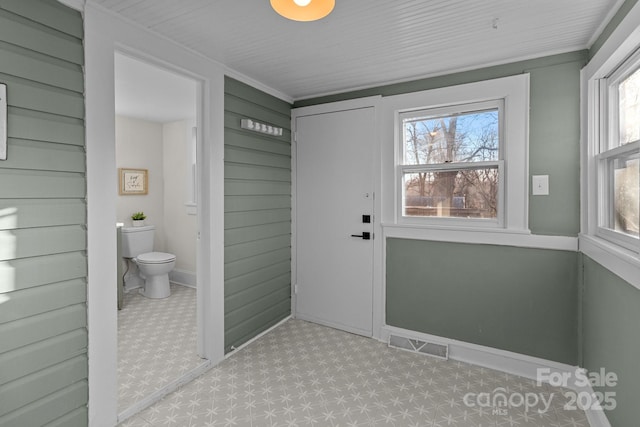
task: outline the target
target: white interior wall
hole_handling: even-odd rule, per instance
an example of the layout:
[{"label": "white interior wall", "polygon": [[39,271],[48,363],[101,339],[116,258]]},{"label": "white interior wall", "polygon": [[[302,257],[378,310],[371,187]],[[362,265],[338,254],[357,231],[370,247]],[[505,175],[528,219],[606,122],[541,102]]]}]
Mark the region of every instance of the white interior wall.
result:
[{"label": "white interior wall", "polygon": [[183,120],[174,122],[164,123],[162,127],[163,143],[164,201],[163,209],[164,215],[164,224],[165,250],[176,255],[176,265],[175,269],[194,274],[196,270],[196,259],[197,219],[196,215],[188,214],[185,204],[189,198],[187,187],[191,174],[191,167],[188,146],[191,142],[192,127],[196,124],[188,120]]},{"label": "white interior wall", "polygon": [[176,121],[163,124],[124,116],[116,116],[116,164],[118,168],[140,168],[148,170],[149,187],[147,195],[118,195],[116,211],[117,221],[131,227],[131,213],[142,211],[147,215],[146,224],[156,226],[154,250],[176,254],[176,270],[196,275],[197,215],[188,214],[185,204],[189,199],[187,184],[191,175],[188,146],[193,127],[195,123],[191,120]]},{"label": "white interior wall", "polygon": [[116,213],[118,222],[123,222],[127,227],[132,225],[131,216],[134,212],[143,211],[147,217],[145,223],[156,226],[154,246],[154,251],[168,251],[165,242],[164,211],[165,205],[163,148],[164,144],[163,125],[159,123],[116,115],[116,168],[148,169],[148,195],[118,195]]}]

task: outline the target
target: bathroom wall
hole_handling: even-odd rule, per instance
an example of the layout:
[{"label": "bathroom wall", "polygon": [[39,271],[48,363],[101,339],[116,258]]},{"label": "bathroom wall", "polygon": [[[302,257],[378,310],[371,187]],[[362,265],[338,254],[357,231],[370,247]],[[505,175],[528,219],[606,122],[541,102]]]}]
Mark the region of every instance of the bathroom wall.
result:
[{"label": "bathroom wall", "polygon": [[167,251],[176,255],[176,265],[174,272],[180,271],[195,274],[196,267],[197,218],[195,214],[188,213],[186,203],[190,197],[187,190],[188,181],[192,175],[189,156],[188,145],[192,143],[192,130],[195,122],[187,120],[166,123],[162,126],[163,140],[164,200],[164,219],[165,247]]},{"label": "bathroom wall", "polygon": [[[156,225],[154,251],[165,251],[164,214],[163,153],[163,124],[121,116],[116,116],[116,164],[118,168],[139,168],[148,170],[148,195],[119,195],[117,203],[117,221],[122,222],[127,226],[132,226],[130,215],[138,211],[143,211],[147,216],[146,223]],[[117,181],[113,186],[117,188]]]},{"label": "bathroom wall", "polygon": [[155,250],[176,254],[176,265],[174,272],[188,272],[195,281],[196,262],[197,218],[195,214],[189,214],[185,205],[189,198],[187,187],[187,180],[191,175],[187,149],[191,136],[193,121],[186,120],[164,123],[159,123],[122,116],[116,116],[116,163],[118,168],[139,168],[148,169],[149,183],[149,193],[145,195],[118,195],[117,220],[127,226],[131,225],[130,215],[137,211],[144,211],[147,216],[146,223],[156,225]]}]

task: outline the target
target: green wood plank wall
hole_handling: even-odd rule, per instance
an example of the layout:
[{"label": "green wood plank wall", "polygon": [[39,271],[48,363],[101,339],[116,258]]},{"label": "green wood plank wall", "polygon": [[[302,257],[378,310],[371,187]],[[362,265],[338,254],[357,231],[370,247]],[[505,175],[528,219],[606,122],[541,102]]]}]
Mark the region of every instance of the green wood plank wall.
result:
[{"label": "green wood plank wall", "polygon": [[8,120],[8,159],[0,162],[0,426],[86,426],[88,389],[87,376],[86,285],[86,201],[84,131],[83,24],[81,14],[52,0],[0,0],[0,82],[7,84]]},{"label": "green wood plank wall", "polygon": [[[290,127],[291,105],[236,80],[225,77],[225,299],[225,352],[237,347],[290,315],[291,259],[291,136]],[[241,118],[247,118],[284,128],[283,136],[276,137],[240,129]]]}]

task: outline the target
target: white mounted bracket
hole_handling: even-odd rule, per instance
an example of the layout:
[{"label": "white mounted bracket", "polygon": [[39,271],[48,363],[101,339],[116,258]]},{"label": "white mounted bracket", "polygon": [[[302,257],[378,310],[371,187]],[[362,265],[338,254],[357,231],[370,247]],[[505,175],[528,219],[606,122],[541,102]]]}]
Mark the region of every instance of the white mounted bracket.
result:
[{"label": "white mounted bracket", "polygon": [[283,129],[272,125],[258,122],[254,120],[244,118],[246,119],[241,119],[241,128],[244,129],[253,131],[263,133],[274,136],[283,136]]},{"label": "white mounted bracket", "polygon": [[0,84],[0,160],[7,160],[7,94],[7,88],[6,84]]}]

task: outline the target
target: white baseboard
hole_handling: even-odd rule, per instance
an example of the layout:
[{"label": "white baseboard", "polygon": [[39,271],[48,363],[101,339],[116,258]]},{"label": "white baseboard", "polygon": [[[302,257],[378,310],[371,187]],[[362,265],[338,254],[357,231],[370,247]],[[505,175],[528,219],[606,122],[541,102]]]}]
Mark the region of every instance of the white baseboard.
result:
[{"label": "white baseboard", "polygon": [[[612,427],[608,419],[604,410],[600,409],[589,409],[585,410],[585,414],[589,423],[590,427]],[[594,390],[590,385],[585,387],[574,387],[574,390],[579,393],[585,393],[590,396],[594,396]]]},{"label": "white baseboard", "polygon": [[549,368],[554,372],[574,372],[577,367],[508,351],[432,335],[390,326],[383,326],[381,341],[387,342],[390,334],[398,335],[414,339],[449,345],[449,358],[458,361],[480,366],[535,380],[537,379],[537,368]]},{"label": "white baseboard", "polygon": [[590,427],[611,427],[610,423],[603,410],[594,410],[593,409],[585,411]]},{"label": "white baseboard", "polygon": [[[385,325],[382,329],[380,341],[388,343],[390,334],[397,335],[412,339],[440,344],[445,344],[449,346],[449,359],[484,367],[534,380],[538,380],[538,369],[548,369],[550,373],[556,373],[562,375],[568,375],[568,378],[575,380],[575,372],[579,367],[535,357],[475,344]],[[604,411],[591,409],[585,412],[591,427],[611,427]],[[571,380],[566,386],[579,393],[585,392],[592,396],[594,392],[590,386],[584,387],[579,387]]]},{"label": "white baseboard", "polygon": [[174,269],[169,274],[169,280],[174,283],[193,288],[197,288],[196,273],[194,272],[184,270]]}]

